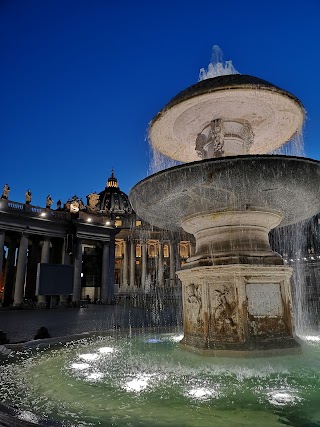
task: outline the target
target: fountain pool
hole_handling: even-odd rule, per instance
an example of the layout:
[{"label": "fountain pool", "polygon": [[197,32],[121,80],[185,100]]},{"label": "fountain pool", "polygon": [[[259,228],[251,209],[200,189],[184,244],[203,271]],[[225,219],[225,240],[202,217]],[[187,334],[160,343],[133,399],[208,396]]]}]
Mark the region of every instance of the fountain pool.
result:
[{"label": "fountain pool", "polygon": [[19,354],[17,361],[0,367],[2,400],[11,402],[18,409],[17,417],[26,421],[38,422],[46,417],[70,423],[76,426],[213,426],[320,426],[320,337],[305,337],[302,343],[303,353],[284,357],[267,357],[242,359],[204,357],[181,349],[179,345],[182,335],[178,333],[141,333],[131,336],[104,336],[73,342],[46,350],[30,351]]}]

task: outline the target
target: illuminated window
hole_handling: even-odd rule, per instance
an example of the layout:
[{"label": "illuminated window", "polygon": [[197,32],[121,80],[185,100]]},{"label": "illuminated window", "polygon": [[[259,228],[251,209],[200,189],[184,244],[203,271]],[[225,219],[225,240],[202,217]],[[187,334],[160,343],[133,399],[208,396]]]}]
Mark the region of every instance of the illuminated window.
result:
[{"label": "illuminated window", "polygon": [[141,220],[137,220],[136,223],[136,227],[140,227],[142,224]]},{"label": "illuminated window", "polygon": [[190,253],[189,249],[190,247],[189,242],[180,242],[179,245],[179,253],[181,258],[185,259],[189,257]]},{"label": "illuminated window", "polygon": [[122,225],[122,220],[120,220],[116,219],[115,222],[115,226],[117,227],[121,227]]},{"label": "illuminated window", "polygon": [[163,247],[163,256],[166,258],[170,257],[169,256],[169,247],[166,243]]},{"label": "illuminated window", "polygon": [[139,258],[141,257],[141,246],[142,245],[138,244],[136,246],[136,257]]},{"label": "illuminated window", "polygon": [[119,257],[118,258],[122,257],[122,245],[121,241],[117,241],[115,245],[115,257]]}]

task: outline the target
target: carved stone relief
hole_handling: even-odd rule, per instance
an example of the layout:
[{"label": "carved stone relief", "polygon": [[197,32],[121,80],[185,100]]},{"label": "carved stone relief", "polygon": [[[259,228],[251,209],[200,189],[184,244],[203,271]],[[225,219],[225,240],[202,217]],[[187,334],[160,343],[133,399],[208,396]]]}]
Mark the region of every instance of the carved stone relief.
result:
[{"label": "carved stone relief", "polygon": [[190,329],[203,329],[203,323],[202,310],[203,306],[202,299],[202,285],[191,284],[186,287],[186,303],[187,305],[185,315],[185,321],[187,321]]},{"label": "carved stone relief", "polygon": [[221,335],[232,336],[237,334],[237,306],[236,302],[234,298],[234,292],[229,287],[225,286],[220,287],[215,289],[210,289],[210,324],[212,332],[216,335]]}]

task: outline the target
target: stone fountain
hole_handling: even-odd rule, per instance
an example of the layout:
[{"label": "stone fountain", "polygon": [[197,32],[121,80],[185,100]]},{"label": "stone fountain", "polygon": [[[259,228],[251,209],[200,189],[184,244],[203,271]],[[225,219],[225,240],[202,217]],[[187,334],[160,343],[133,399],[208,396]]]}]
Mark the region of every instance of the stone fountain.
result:
[{"label": "stone fountain", "polygon": [[304,108],[295,96],[261,79],[246,75],[233,74],[204,80],[182,91],[167,104],[151,122],[149,133],[151,144],[161,153],[184,164],[157,173],[138,183],[130,192],[130,200],[136,212],[151,224],[176,231],[182,228],[196,237],[196,252],[177,274],[182,283],[183,297],[184,338],[181,343],[187,348],[205,354],[246,355],[255,352],[292,351],[300,347],[294,339],[290,289],[291,267],[285,265],[281,256],[270,248],[268,234],[271,229],[296,223],[312,216],[320,211],[320,163],[310,159],[268,154],[285,144],[301,129],[304,119]]}]

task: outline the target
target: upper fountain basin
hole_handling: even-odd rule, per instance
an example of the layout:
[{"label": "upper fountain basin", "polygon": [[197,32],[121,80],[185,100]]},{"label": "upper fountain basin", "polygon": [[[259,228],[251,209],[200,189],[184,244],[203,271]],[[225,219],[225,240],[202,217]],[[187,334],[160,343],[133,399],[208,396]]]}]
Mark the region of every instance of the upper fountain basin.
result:
[{"label": "upper fountain basin", "polygon": [[205,160],[181,165],[159,172],[141,181],[131,189],[129,197],[133,207],[137,214],[152,225],[173,230],[180,230],[182,221],[191,215],[213,212],[248,210],[259,210],[276,211],[283,217],[279,226],[283,226],[296,223],[317,214],[320,210],[320,162],[310,159],[276,155],[249,155]]},{"label": "upper fountain basin", "polygon": [[262,154],[269,153],[278,148],[291,139],[302,127],[305,114],[302,104],[294,95],[264,80],[247,75],[233,74],[203,80],[181,92],[176,96],[155,116],[150,125],[149,134],[152,146],[165,155],[173,159],[184,162],[190,162],[199,160],[199,156],[195,148],[195,141],[204,128],[214,120],[233,121],[246,123],[250,126],[253,136],[253,142],[249,149],[248,154]]}]

